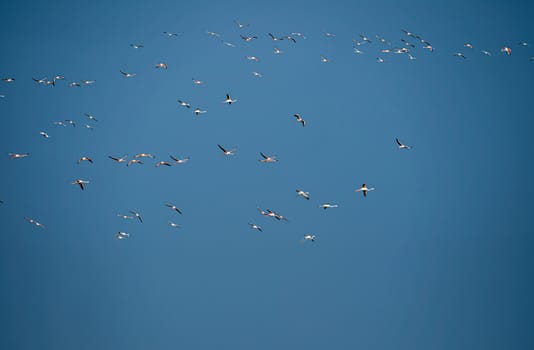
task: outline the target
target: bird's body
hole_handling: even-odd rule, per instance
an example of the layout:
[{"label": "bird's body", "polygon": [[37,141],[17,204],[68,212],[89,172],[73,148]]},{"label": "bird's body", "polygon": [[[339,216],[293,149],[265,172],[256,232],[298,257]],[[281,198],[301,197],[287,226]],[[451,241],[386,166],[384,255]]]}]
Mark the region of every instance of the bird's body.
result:
[{"label": "bird's body", "polygon": [[237,102],[237,99],[232,99],[230,95],[228,94],[226,94],[226,100],[221,102],[224,103],[231,104]]},{"label": "bird's body", "polygon": [[367,196],[367,192],[369,192],[375,190],[374,188],[367,188],[366,184],[364,183],[361,188],[355,190],[355,192],[362,192],[365,198]]},{"label": "bird's body", "polygon": [[180,214],[183,214],[180,208],[179,209],[176,205],[170,204],[165,204],[165,206],[166,206]]},{"label": "bird's body", "polygon": [[225,156],[230,156],[235,154],[236,148],[230,149],[230,150],[225,148],[219,144],[218,145],[218,146],[221,150]]},{"label": "bird's body", "polygon": [[141,215],[137,212],[132,210],[128,211],[135,216],[140,222],[140,223],[144,223],[143,222]]},{"label": "bird's body", "polygon": [[310,199],[310,197],[309,192],[306,192],[302,190],[297,189],[296,192],[298,193],[296,194],[308,200]]},{"label": "bird's body", "polygon": [[253,223],[249,223],[250,228],[253,229],[257,230],[261,232],[263,231],[261,227],[260,226]]},{"label": "bird's body", "polygon": [[84,185],[90,183],[89,181],[84,180],[80,179],[76,179],[76,180],[70,183],[73,185],[79,185],[80,189],[83,190],[84,190]]},{"label": "bird's body", "polygon": [[277,162],[276,156],[268,156],[262,152],[260,152],[260,156],[261,155],[263,159],[258,160],[263,163],[268,163]]},{"label": "bird's body", "polygon": [[400,142],[401,141],[397,138],[396,137],[396,142],[398,146],[399,149],[404,149],[409,150],[413,147],[404,144]]},{"label": "bird's body", "polygon": [[331,208],[337,208],[338,206],[337,204],[323,203],[325,204],[321,204],[319,207],[325,210]]}]

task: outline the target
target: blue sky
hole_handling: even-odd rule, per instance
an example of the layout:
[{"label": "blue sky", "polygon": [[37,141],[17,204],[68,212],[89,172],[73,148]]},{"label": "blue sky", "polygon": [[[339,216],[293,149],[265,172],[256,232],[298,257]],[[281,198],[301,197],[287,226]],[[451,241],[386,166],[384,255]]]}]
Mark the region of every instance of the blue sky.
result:
[{"label": "blue sky", "polygon": [[[188,348],[192,349],[353,348],[380,349],[532,349],[534,279],[531,222],[534,168],[530,160],[534,144],[532,88],[534,44],[530,5],[520,2],[392,2],[388,1],[307,3],[199,2],[181,5],[175,2],[34,2],[5,4],[0,47],[0,77],[15,77],[13,84],[0,81],[0,113],[3,117],[0,199],[0,266],[1,348],[20,349],[147,349]],[[157,158],[127,167],[107,157],[151,153]],[[382,48],[402,47],[401,37],[417,45],[412,56],[381,53]],[[301,31],[307,38],[273,43],[267,32],[279,36]],[[400,29],[418,33],[435,47],[432,54]],[[290,219],[286,223],[261,216],[257,208],[275,210]],[[53,87],[40,85],[31,80],[59,74],[66,76]],[[156,161],[169,160],[169,154],[191,161],[170,167],[154,167]],[[144,223],[118,218],[130,210],[141,212]],[[278,155],[278,163],[261,164],[259,152]],[[238,148],[234,157],[223,157],[216,144]],[[364,183],[377,189],[365,197],[353,191]],[[68,83],[84,79],[97,81],[90,86],[68,87]],[[91,181],[83,191],[69,183],[79,178]],[[53,122],[74,119],[77,127],[57,127]],[[414,148],[408,151],[396,148],[395,137]],[[309,202],[295,194],[296,188],[311,192]],[[291,115],[299,112],[307,122],[303,129]],[[239,101],[231,105],[221,103],[228,92]],[[25,159],[9,159],[8,152],[31,154]],[[131,238],[120,241],[113,236],[119,231],[129,232]],[[361,33],[374,42],[354,46]],[[181,216],[164,205],[173,202],[184,211]],[[326,201],[340,206],[325,211],[317,207]],[[259,36],[249,44],[240,39],[239,34]],[[43,229],[26,222],[28,216],[46,225]],[[304,234],[316,234],[316,241],[302,243]],[[75,162],[82,156],[92,157],[94,164]],[[505,44],[513,49],[510,57],[499,51]],[[192,111],[197,106],[208,111],[197,118]],[[375,34],[390,41],[391,47],[377,42]],[[177,104],[178,98],[192,104],[191,110]],[[263,233],[249,228],[248,223],[261,225]],[[169,65],[167,70],[154,69],[160,61]],[[125,79],[118,70],[138,74]],[[251,54],[260,57],[259,63],[245,59]],[[233,20],[251,25],[239,30]],[[191,78],[205,80],[206,84],[195,86]],[[83,113],[93,114],[99,122],[89,121]],[[180,230],[168,226],[168,220],[180,224]],[[219,38],[209,36],[206,31],[219,32]],[[168,39],[163,31],[179,33]],[[144,44],[136,51],[129,44]],[[284,53],[273,54],[275,45]],[[332,60],[322,64],[321,55]],[[466,59],[452,56],[464,52]]]}]

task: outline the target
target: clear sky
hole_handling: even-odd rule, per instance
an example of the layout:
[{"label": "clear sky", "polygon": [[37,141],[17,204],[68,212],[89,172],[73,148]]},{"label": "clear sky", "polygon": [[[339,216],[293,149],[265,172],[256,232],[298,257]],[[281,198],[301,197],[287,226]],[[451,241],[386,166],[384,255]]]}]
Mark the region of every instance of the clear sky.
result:
[{"label": "clear sky", "polygon": [[[5,3],[0,28],[0,78],[15,77],[15,82],[0,81],[0,113],[2,117],[0,205],[0,349],[534,349],[534,263],[532,227],[534,102],[532,96],[534,42],[533,5],[523,1],[370,1],[270,2],[72,1]],[[143,158],[144,164],[115,163],[108,156],[133,158],[136,153],[152,153],[156,159]],[[170,161],[169,155],[191,159],[185,164],[155,167],[158,161]],[[278,212],[288,218],[288,223],[260,215],[258,207]],[[307,37],[273,42],[268,33],[280,37],[299,31]],[[141,213],[144,223],[116,216],[133,210]],[[381,53],[381,49],[409,48],[413,61],[405,54]],[[64,75],[51,87],[31,80]],[[260,163],[260,152],[279,156],[277,163]],[[435,48],[432,53],[402,28],[420,36]],[[364,183],[377,189],[366,196],[354,191]],[[234,156],[224,157],[216,144],[237,149]],[[95,84],[69,88],[68,83],[95,79]],[[78,178],[89,181],[84,190],[70,183]],[[7,153],[30,153],[29,158],[11,159]],[[318,207],[326,201],[340,206],[326,211]],[[310,193],[310,201],[296,195],[297,188]],[[183,216],[164,206],[167,202],[180,207]],[[227,92],[238,101],[231,105],[223,104]],[[297,112],[307,121],[303,128],[292,115]],[[53,125],[70,118],[77,127]],[[395,137],[414,149],[399,150]],[[129,232],[129,239],[116,240],[116,232]],[[362,34],[373,42],[356,45]],[[302,240],[306,233],[317,236],[314,242]],[[25,220],[26,216],[44,224],[42,228]],[[505,44],[513,50],[510,56],[500,51]],[[249,227],[248,222],[262,226],[263,233]],[[120,70],[137,74],[131,78],[122,77]],[[177,99],[192,104],[189,109],[179,105]],[[258,37],[246,43],[239,35]],[[155,69],[157,63],[167,63],[168,69]],[[208,112],[195,117],[196,106]],[[84,155],[95,162],[76,162]],[[192,78],[203,80],[206,84],[193,85]],[[98,121],[89,120],[83,113],[94,115]],[[239,29],[234,20],[250,26]],[[391,44],[379,43],[376,34]],[[179,34],[167,38],[163,31]],[[257,55],[258,63],[245,58]]]}]

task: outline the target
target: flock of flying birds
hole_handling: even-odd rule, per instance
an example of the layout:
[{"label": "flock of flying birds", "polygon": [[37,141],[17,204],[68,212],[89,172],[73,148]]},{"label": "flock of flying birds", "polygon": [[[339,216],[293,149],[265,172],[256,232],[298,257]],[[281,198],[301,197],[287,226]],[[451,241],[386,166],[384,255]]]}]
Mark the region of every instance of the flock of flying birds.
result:
[{"label": "flock of flying birds", "polygon": [[[361,33],[358,38],[353,40],[353,53],[359,55],[364,53],[364,47],[371,45],[375,40],[381,46],[379,56],[375,58],[378,63],[386,62],[385,54],[406,55],[411,60],[415,60],[414,49],[418,46],[432,54],[435,50],[434,46],[421,36],[406,30],[402,29],[403,35],[397,46],[377,35],[372,39]],[[124,163],[128,166],[144,164],[143,159],[155,159],[154,155],[147,153],[139,153],[129,160],[127,155],[120,156],[108,155],[109,160],[118,163]],[[305,40],[306,36],[299,32],[293,32],[287,35],[277,36],[271,33],[267,33],[274,44],[281,41],[286,41],[296,44],[300,40]],[[190,157],[180,158],[171,155],[169,160],[160,160],[155,163],[156,167],[164,166],[169,167],[189,162]],[[54,86],[58,82],[66,79],[61,75],[55,75],[52,79],[31,77],[35,83],[46,86]],[[273,218],[280,221],[289,221],[286,217],[269,209],[258,208],[259,213],[263,216]],[[126,220],[136,220],[140,223],[144,223],[141,214],[131,209],[127,214],[116,214],[120,218]],[[257,160],[262,163],[274,163],[278,161],[277,156],[259,152],[261,158]],[[96,80],[80,80],[68,83],[69,87],[75,88],[95,84]],[[218,148],[224,156],[233,156],[238,148],[229,148],[217,143]],[[76,186],[81,190],[85,190],[90,181],[83,179],[74,179],[70,184]],[[364,198],[375,189],[364,183],[354,192],[361,192]],[[69,127],[76,127],[76,123],[72,120],[68,120],[54,122],[55,126]],[[85,112],[88,122],[85,127],[92,130],[94,123],[99,121],[94,116]],[[306,121],[300,114],[296,113],[291,116],[301,127],[306,127]],[[8,156],[13,159],[20,159],[30,157],[30,153],[9,153]],[[241,34],[239,38],[245,42],[257,41],[258,36]],[[395,141],[399,150],[411,150],[412,146],[402,143],[397,137]],[[239,101],[227,93],[225,97],[221,102],[230,105]],[[174,204],[166,203],[166,207],[180,215],[184,214],[182,210]],[[25,217],[26,221],[40,228],[45,228],[44,224],[30,217]],[[296,189],[297,195],[310,201],[310,193],[300,189]],[[510,56],[512,52],[512,47],[504,44],[499,50],[504,54]],[[115,234],[115,239],[122,240],[130,237],[129,233],[120,231]],[[332,204],[328,202],[318,206],[324,210],[337,208],[339,204]],[[303,236],[301,242],[316,240],[316,235],[308,233]],[[119,73],[125,78],[135,78],[136,74],[124,71],[120,68]],[[93,163],[93,159],[87,156],[81,156],[77,161],[78,165],[82,162]],[[191,110],[191,103],[178,99],[178,105]],[[247,223],[251,229],[263,232],[262,227],[255,223]],[[463,44],[465,50],[472,52],[476,46],[468,42]],[[196,106],[192,112],[197,116],[208,112]],[[463,52],[456,52],[451,55],[467,60],[468,55]],[[235,20],[235,25],[241,30],[247,29],[250,25],[241,23]],[[167,63],[160,62],[155,65],[156,69],[168,69]],[[15,83],[15,77],[4,77],[0,79],[6,83]],[[236,47],[237,45],[229,41],[221,40],[223,45],[229,47]],[[129,44],[135,50],[144,49],[144,44]],[[178,33],[166,32],[162,33],[169,38],[178,37]],[[320,61],[325,64],[333,61],[321,54]],[[205,33],[212,37],[219,38],[221,34],[211,31]],[[259,57],[251,55],[245,59],[256,62],[260,61]],[[328,38],[335,38],[336,34],[329,32],[323,32],[324,36]],[[283,54],[282,50],[275,46],[272,51],[276,55]],[[193,84],[198,85],[206,84],[201,80],[192,78]],[[49,134],[43,130],[38,133],[46,139],[50,138]],[[179,224],[169,221],[168,226],[175,228],[180,228]],[[487,50],[479,50],[480,54],[492,56],[491,52]],[[254,71],[253,75],[258,78],[262,78],[264,74]],[[525,42],[518,42],[518,47],[524,47],[530,46]],[[528,58],[534,62],[534,55]],[[0,94],[0,98],[6,98],[4,94]],[[1,199],[0,204],[5,204]]]}]

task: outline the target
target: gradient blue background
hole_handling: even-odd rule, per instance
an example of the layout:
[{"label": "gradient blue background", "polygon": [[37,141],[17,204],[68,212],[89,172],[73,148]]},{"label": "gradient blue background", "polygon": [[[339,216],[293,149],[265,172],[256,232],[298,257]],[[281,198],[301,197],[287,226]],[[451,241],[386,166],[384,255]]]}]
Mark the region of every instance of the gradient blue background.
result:
[{"label": "gradient blue background", "polygon": [[[0,113],[2,117],[0,207],[0,349],[287,349],[534,349],[534,266],[532,221],[534,121],[532,92],[534,47],[532,17],[534,6],[523,1],[439,1],[290,2],[206,1],[183,4],[174,1],[54,2],[4,3],[0,47],[0,77],[16,77],[15,83],[0,82]],[[383,45],[376,41],[359,47],[365,54],[354,55],[352,39],[378,34],[399,47],[403,28],[419,34],[434,45],[435,53],[413,49],[414,62],[405,56],[378,54]],[[154,166],[155,160],[125,168],[106,157],[151,152],[160,160],[189,156],[191,162],[170,168]],[[273,43],[266,33],[282,36],[294,31],[305,33],[307,40]],[[47,88],[30,80],[62,73],[67,80]],[[273,209],[290,218],[287,223],[260,216],[256,207]],[[177,104],[179,98],[209,111],[200,117]],[[124,221],[115,215],[138,210],[146,222]],[[278,164],[259,164],[259,151],[280,156]],[[69,89],[67,82],[94,78],[95,85]],[[222,157],[217,144],[239,148],[232,158]],[[364,183],[377,189],[365,198],[353,190]],[[78,177],[91,181],[84,192],[69,183]],[[77,128],[54,126],[52,122],[67,119],[78,122]],[[396,149],[395,136],[415,148],[409,152]],[[317,206],[327,200],[341,206],[325,212]],[[118,242],[113,236],[118,231],[130,232],[132,238]],[[8,159],[9,152],[32,153],[27,159]],[[173,202],[185,212],[182,217],[163,206]],[[290,116],[300,112],[308,124],[304,129]],[[46,225],[42,230],[24,221],[27,215]],[[239,101],[231,106],[221,104],[227,92]],[[296,196],[297,187],[310,192],[310,202]],[[317,242],[300,242],[305,233],[317,234]],[[238,34],[259,36],[258,40],[246,44]],[[504,44],[513,48],[511,57],[498,51]],[[94,158],[94,164],[75,162],[84,155]],[[263,233],[248,228],[249,221],[263,226]],[[159,61],[169,64],[166,72],[153,68]],[[93,113],[99,121],[92,124],[82,113]],[[192,85],[191,78],[206,80],[205,86]],[[177,230],[166,225],[169,219],[183,226]],[[240,31],[232,20],[251,24]],[[180,33],[177,38],[165,38],[163,31]],[[260,56],[261,62],[248,62],[246,55]],[[138,75],[126,80],[119,69]],[[132,50],[131,43],[143,43],[144,49]],[[220,39],[237,44],[236,48],[225,47]],[[218,31],[220,38],[209,37],[205,31]],[[38,134],[42,129],[52,136],[46,140]],[[319,62],[322,54],[333,61],[327,64]],[[479,49],[493,52],[491,58],[480,54]],[[258,71],[265,76],[258,80],[250,72]],[[94,126],[93,132],[82,127],[85,122]],[[324,37],[325,30],[336,34],[335,38]],[[476,47],[472,50],[462,47],[467,41]],[[452,56],[463,51],[466,61]],[[275,45],[285,52],[273,55]]]}]

